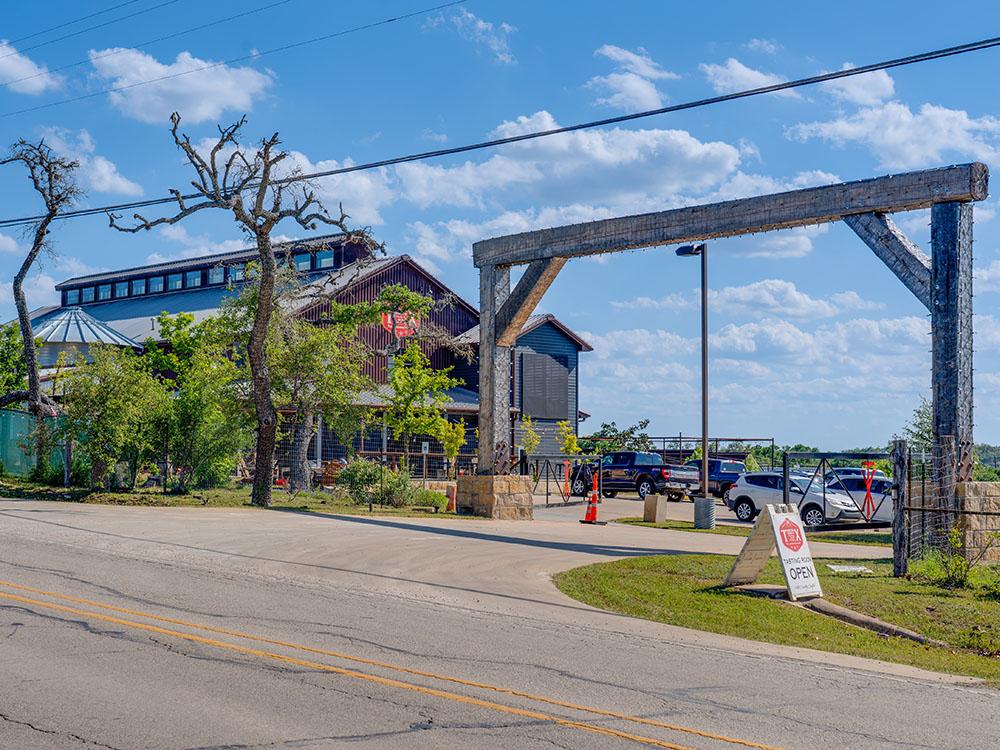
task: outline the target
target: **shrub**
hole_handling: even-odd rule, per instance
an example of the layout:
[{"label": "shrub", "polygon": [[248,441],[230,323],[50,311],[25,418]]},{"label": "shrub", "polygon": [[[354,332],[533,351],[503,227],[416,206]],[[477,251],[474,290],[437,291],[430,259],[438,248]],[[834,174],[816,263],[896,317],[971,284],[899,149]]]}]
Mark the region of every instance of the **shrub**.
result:
[{"label": "shrub", "polygon": [[448,498],[439,492],[424,488],[419,488],[414,491],[413,505],[420,506],[433,507],[436,512],[442,512],[446,510],[448,502]]},{"label": "shrub", "polygon": [[375,502],[397,508],[402,508],[413,504],[415,493],[415,489],[411,483],[409,474],[405,471],[395,472],[386,470],[383,480],[372,487],[372,492],[376,498]]},{"label": "shrub", "polygon": [[377,493],[383,471],[387,474],[391,473],[383,469],[378,463],[364,459],[358,459],[344,467],[337,476],[336,484],[344,487],[351,500],[356,504],[367,504],[373,493]]}]

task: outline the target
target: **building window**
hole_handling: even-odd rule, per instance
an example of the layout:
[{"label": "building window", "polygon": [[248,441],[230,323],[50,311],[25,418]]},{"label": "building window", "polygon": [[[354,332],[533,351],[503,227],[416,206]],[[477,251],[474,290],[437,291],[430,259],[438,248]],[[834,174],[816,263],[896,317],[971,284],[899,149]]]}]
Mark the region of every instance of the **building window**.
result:
[{"label": "building window", "polygon": [[129,284],[126,280],[125,282],[116,282],[114,286],[114,294],[115,298],[123,298],[128,296],[129,292]]},{"label": "building window", "polygon": [[98,285],[98,300],[102,301],[111,299],[111,293],[112,289],[110,284]]},{"label": "building window", "polygon": [[332,250],[324,250],[316,252],[316,260],[317,268],[325,269],[334,267],[334,254]]},{"label": "building window", "polygon": [[94,302],[94,287],[87,287],[82,289],[82,303]]},{"label": "building window", "polygon": [[223,266],[214,266],[208,270],[208,284],[220,284],[224,282],[224,274],[225,270]]},{"label": "building window", "polygon": [[299,253],[294,256],[294,264],[297,271],[307,271],[311,270],[311,257],[309,253]]},{"label": "building window", "polygon": [[185,273],[185,288],[191,288],[200,287],[202,282],[202,274],[200,270],[190,271]]},{"label": "building window", "polygon": [[244,281],[246,272],[245,270],[245,266],[241,265],[234,265],[229,267],[228,272],[230,282]]},{"label": "building window", "polygon": [[149,293],[158,293],[163,291],[164,287],[164,281],[162,276],[148,278],[148,289]]},{"label": "building window", "polygon": [[167,276],[167,291],[181,290],[182,286],[182,275],[178,273],[179,274],[171,274]]},{"label": "building window", "polygon": [[79,289],[72,289],[65,292],[66,305],[70,306],[79,304],[80,293]]},{"label": "building window", "polygon": [[146,279],[136,279],[131,282],[131,288],[133,296],[140,295],[144,295],[146,292]]}]

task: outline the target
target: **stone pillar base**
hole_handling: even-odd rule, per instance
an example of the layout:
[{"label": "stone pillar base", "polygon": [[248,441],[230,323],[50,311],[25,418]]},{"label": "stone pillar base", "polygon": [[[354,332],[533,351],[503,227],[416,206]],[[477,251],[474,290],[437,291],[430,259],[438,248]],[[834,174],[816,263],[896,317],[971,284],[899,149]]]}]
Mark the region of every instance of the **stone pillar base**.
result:
[{"label": "stone pillar base", "polygon": [[961,516],[960,526],[966,558],[971,560],[981,556],[981,563],[1000,563],[1000,549],[995,540],[994,535],[1000,528],[1000,482],[961,482],[956,484],[956,493],[960,510],[969,512]]},{"label": "stone pillar base", "polygon": [[456,506],[457,512],[496,519],[511,520],[533,520],[533,511],[532,481],[530,476],[512,475],[499,476],[489,475],[464,475],[458,477]]}]

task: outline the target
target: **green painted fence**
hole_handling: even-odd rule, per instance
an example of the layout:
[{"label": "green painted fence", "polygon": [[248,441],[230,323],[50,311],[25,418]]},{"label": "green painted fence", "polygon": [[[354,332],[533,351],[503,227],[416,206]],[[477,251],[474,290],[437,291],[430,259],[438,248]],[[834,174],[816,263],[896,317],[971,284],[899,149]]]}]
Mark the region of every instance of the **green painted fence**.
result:
[{"label": "green painted fence", "polygon": [[[23,411],[7,409],[0,409],[0,461],[6,473],[18,476],[27,476],[35,465],[31,452],[32,435],[34,428],[34,419],[31,414]],[[61,467],[63,458],[61,447],[53,450],[52,460],[54,466]]]}]

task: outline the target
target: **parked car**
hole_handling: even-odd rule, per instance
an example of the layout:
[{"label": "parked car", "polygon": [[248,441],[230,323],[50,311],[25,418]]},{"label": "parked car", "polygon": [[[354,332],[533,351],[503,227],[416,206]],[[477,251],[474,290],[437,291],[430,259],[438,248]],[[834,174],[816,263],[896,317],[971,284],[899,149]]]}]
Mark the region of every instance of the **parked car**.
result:
[{"label": "parked car", "polygon": [[[892,522],[893,516],[893,507],[891,493],[894,485],[893,481],[878,471],[871,482],[871,492],[875,507],[870,521],[877,521]],[[863,508],[866,495],[866,488],[864,479],[861,474],[845,476],[841,479],[833,480],[827,485],[828,489],[848,494],[859,508]]]},{"label": "parked car", "polygon": [[[790,475],[789,501],[798,507],[804,524],[815,527],[826,523],[858,519],[862,516],[857,506],[848,494],[827,488],[825,494],[825,513],[823,486],[817,482],[810,482],[806,476]],[[743,474],[725,493],[724,502],[735,514],[740,521],[752,521],[765,505],[783,503],[784,478],[780,472],[763,471]]]},{"label": "parked car", "polygon": [[[601,458],[601,489],[604,497],[614,497],[620,492],[635,492],[643,499],[650,493],[665,494],[672,500],[681,500],[687,494],[697,489],[699,482],[698,472],[686,466],[665,464],[661,456],[655,453],[631,451],[621,451],[608,454]],[[573,471],[571,487],[573,494],[584,495],[591,490],[593,465],[582,464]]]},{"label": "parked car", "polygon": [[[863,477],[863,469],[859,467],[838,467],[834,470],[827,471],[824,477],[824,481],[828,484],[838,479],[850,477]],[[882,470],[875,470],[873,477],[884,479],[887,477]]]},{"label": "parked car", "polygon": [[[744,462],[726,459],[714,459],[709,456],[708,483],[709,492],[719,498],[723,497],[725,491],[747,470]],[[700,459],[693,459],[686,462],[687,466],[696,468],[699,473],[699,482],[702,463]]]}]

